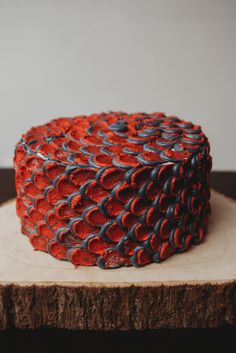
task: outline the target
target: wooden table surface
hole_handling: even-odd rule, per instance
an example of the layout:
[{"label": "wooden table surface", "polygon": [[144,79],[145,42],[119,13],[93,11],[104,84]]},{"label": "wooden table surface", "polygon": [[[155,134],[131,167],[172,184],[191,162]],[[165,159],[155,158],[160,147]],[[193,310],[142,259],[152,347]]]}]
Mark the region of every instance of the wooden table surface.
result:
[{"label": "wooden table surface", "polygon": [[[31,331],[12,329],[0,332],[1,353],[47,353],[72,351],[85,353],[95,351],[98,353],[103,352],[127,352],[134,353],[143,352],[146,347],[150,353],[160,351],[169,352],[175,349],[183,351],[193,352],[203,350],[208,346],[212,350],[217,348],[226,350],[234,344],[236,332],[236,327],[223,327],[215,329],[178,329],[135,332],[136,331],[120,332],[116,331],[112,332],[93,332],[71,331],[45,328]],[[213,172],[211,180],[212,187],[228,196],[236,199],[236,189],[235,185],[236,177],[236,172]],[[0,203],[4,202],[15,196],[14,183],[14,173],[12,169],[0,169]]]}]

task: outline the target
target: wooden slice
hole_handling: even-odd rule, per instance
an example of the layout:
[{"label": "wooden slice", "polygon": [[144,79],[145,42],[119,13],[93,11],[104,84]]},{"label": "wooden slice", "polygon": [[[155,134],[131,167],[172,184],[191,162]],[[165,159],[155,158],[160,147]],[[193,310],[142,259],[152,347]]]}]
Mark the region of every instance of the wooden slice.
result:
[{"label": "wooden slice", "polygon": [[162,263],[148,265],[141,268],[123,268],[112,270],[103,270],[97,267],[79,267],[75,269],[70,263],[57,260],[45,253],[34,251],[27,238],[20,233],[19,221],[15,214],[15,201],[10,201],[0,207],[0,328],[4,329],[10,326],[22,328],[34,328],[45,326],[73,329],[92,330],[124,330],[133,329],[142,330],[146,329],[192,327],[215,327],[225,324],[236,324],[236,202],[214,191],[212,191],[212,214],[209,225],[209,232],[203,244],[192,247],[190,251],[172,256]]}]

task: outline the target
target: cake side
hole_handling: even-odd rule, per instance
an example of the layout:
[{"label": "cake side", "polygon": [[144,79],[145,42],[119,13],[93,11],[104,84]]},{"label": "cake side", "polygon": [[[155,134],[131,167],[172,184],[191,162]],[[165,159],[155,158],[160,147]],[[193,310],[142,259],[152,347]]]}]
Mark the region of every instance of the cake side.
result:
[{"label": "cake side", "polygon": [[208,140],[199,126],[162,113],[143,114],[128,114],[120,112],[111,112],[71,118],[59,118],[41,126],[31,128],[22,138],[16,146],[14,161],[16,171],[17,213],[21,220],[23,234],[27,235],[31,243],[36,250],[48,252],[58,259],[71,261],[75,265],[97,265],[103,268],[113,268],[123,266],[141,266],[154,261],[158,262],[177,252],[186,251],[191,245],[200,243],[206,232],[210,206],[209,176],[211,168],[211,158]]}]

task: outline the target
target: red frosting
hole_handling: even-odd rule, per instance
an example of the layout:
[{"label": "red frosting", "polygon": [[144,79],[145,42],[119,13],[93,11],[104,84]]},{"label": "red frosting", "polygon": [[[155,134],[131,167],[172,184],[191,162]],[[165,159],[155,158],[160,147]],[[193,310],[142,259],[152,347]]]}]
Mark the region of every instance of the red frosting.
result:
[{"label": "red frosting", "polygon": [[15,150],[14,163],[16,171],[17,213],[21,220],[22,231],[29,239],[35,250],[46,251],[59,260],[69,260],[75,265],[97,265],[103,268],[112,268],[131,265],[140,266],[161,261],[175,253],[187,250],[191,245],[201,242],[206,232],[207,221],[210,211],[209,175],[211,168],[211,160],[208,140],[199,126],[173,116],[167,116],[163,113],[144,114],[146,113],[128,114],[121,112],[111,112],[71,118],[57,118],[47,124],[31,128],[18,143]]}]

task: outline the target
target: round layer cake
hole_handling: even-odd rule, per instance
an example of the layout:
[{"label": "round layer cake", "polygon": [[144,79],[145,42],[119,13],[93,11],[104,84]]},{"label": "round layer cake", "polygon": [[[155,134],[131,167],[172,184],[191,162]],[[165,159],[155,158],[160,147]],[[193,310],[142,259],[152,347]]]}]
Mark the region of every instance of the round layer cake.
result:
[{"label": "round layer cake", "polygon": [[150,114],[141,113],[131,114],[120,112],[110,112],[70,118],[58,118],[44,125],[31,128],[19,141],[15,150],[14,163],[16,172],[17,214],[21,218],[22,231],[29,239],[34,249],[47,252],[57,259],[70,261],[73,265],[97,265],[102,268],[116,268],[122,266],[140,266],[155,262],[159,262],[176,253],[180,253],[201,242],[206,234],[207,222],[210,212],[209,201],[210,197],[209,178],[211,167],[211,159],[208,140],[199,125],[157,112]]}]

